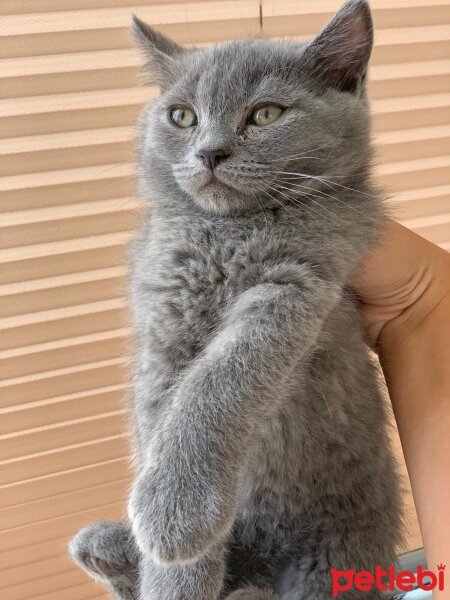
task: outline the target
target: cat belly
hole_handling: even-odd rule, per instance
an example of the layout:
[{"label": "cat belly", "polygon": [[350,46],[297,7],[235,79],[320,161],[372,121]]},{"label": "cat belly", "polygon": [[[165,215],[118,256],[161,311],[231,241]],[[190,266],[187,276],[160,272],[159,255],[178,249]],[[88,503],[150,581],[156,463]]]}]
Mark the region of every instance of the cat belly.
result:
[{"label": "cat belly", "polygon": [[[289,387],[283,384],[283,390],[290,387],[289,401],[283,403],[283,409],[274,411],[267,419],[263,429],[258,432],[242,487],[242,505],[247,516],[252,512],[251,507],[257,505],[256,513],[269,514],[266,524],[285,522],[294,532],[297,524],[314,515],[322,501],[321,508],[330,514],[342,511],[342,507],[353,503],[370,504],[370,493],[385,487],[396,488],[392,483],[394,476],[386,425],[387,419],[383,401],[378,387],[376,373],[353,317],[353,308],[343,304],[330,319],[323,340],[319,340],[315,354],[304,364],[297,367]],[[350,344],[353,352],[347,351]]]}]

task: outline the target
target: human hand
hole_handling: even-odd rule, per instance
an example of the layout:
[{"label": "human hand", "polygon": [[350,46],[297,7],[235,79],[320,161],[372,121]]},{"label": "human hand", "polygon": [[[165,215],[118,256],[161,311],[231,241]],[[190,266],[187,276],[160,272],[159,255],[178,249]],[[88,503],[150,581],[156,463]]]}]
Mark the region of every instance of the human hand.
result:
[{"label": "human hand", "polygon": [[378,243],[366,256],[361,267],[352,279],[351,286],[360,299],[360,310],[368,340],[375,348],[381,341],[382,333],[387,329],[397,329],[402,336],[414,329],[442,301],[446,294],[450,294],[450,257],[448,253],[394,221],[387,220],[380,231]]},{"label": "human hand", "polygon": [[[429,565],[448,564],[450,557],[450,522],[448,508],[450,501],[450,412],[449,408],[450,372],[448,368],[450,357],[450,330],[448,323],[450,312],[450,255],[446,252],[393,221],[386,221],[380,232],[379,243],[366,257],[352,284],[360,299],[362,316],[370,342],[377,348],[392,403],[410,479]],[[433,591],[433,600],[443,599],[448,592]]]}]

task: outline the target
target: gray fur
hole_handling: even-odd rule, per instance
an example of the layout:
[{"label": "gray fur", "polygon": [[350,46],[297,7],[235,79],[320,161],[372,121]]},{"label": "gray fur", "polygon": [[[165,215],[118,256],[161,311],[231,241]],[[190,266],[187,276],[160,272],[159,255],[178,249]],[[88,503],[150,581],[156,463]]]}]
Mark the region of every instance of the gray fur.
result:
[{"label": "gray fur", "polygon": [[[375,238],[382,212],[380,199],[370,180],[370,121],[364,82],[372,41],[372,26],[366,1],[351,0],[313,42],[305,45],[272,42],[264,39],[235,41],[212,48],[183,50],[136,19],[135,34],[144,50],[152,78],[161,85],[161,95],[144,109],[139,124],[139,183],[141,195],[153,205],[144,218],[132,252],[131,294],[137,343],[134,376],[136,478],[128,505],[132,532],[122,525],[126,548],[138,545],[140,557],[133,565],[140,575],[119,598],[138,600],[323,600],[331,598],[329,569],[371,569],[392,564],[401,536],[398,479],[388,443],[387,419],[374,368],[363,340],[358,311],[345,283]],[[121,526],[96,524],[72,543],[73,556],[91,572],[92,556],[110,557],[112,564],[120,563],[123,545],[104,545],[105,530]],[[286,108],[277,121],[263,128],[245,123],[245,110],[256,101],[278,103]],[[209,173],[196,154],[200,149],[222,149],[229,155],[215,170],[222,182],[208,183]],[[182,130],[168,120],[169,107],[182,104],[196,110],[199,125]],[[339,596],[348,600],[373,600],[381,594],[353,591]]]}]

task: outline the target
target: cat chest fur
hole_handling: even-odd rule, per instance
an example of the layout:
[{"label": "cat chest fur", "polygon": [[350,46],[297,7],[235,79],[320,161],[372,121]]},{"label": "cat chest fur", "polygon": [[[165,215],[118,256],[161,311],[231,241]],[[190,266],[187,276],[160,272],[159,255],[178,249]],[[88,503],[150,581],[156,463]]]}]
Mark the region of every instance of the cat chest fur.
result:
[{"label": "cat chest fur", "polygon": [[231,221],[224,220],[218,223],[205,221],[202,227],[191,227],[189,221],[176,229],[164,224],[154,229],[149,243],[135,252],[137,259],[133,276],[134,316],[137,331],[141,333],[140,338],[148,351],[163,355],[176,365],[176,370],[199,353],[220,325],[228,308],[240,293],[264,280],[264,275],[268,268],[286,257],[292,260],[293,251],[292,244],[278,238],[273,228],[267,229],[267,243],[264,242],[266,223],[249,222],[245,228],[238,227]]}]

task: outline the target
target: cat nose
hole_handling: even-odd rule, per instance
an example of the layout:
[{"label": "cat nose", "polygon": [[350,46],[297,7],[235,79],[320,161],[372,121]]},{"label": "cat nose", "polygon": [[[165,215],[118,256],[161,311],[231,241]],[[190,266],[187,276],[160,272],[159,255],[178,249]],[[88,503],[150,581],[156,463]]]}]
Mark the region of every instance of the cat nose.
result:
[{"label": "cat nose", "polygon": [[212,172],[216,166],[223,160],[229,156],[224,150],[220,149],[213,150],[199,150],[197,155],[202,161],[205,166]]}]

